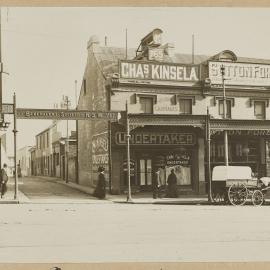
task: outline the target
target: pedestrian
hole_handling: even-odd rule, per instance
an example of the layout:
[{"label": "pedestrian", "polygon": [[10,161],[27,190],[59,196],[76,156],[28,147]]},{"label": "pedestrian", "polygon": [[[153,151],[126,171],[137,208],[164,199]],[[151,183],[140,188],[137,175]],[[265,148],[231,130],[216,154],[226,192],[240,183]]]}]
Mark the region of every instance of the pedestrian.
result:
[{"label": "pedestrian", "polygon": [[104,173],[105,169],[104,167],[100,167],[98,168],[98,172],[99,172],[97,185],[93,194],[93,196],[94,196],[100,199],[104,199],[106,196],[106,185]]},{"label": "pedestrian", "polygon": [[166,197],[171,198],[177,198],[178,196],[177,183],[177,179],[176,175],[173,168],[172,170],[171,168],[171,172],[169,176],[168,177],[167,183],[168,185],[167,190]]},{"label": "pedestrian", "polygon": [[153,199],[157,199],[155,198],[160,197],[160,191],[161,183],[160,168],[156,168],[154,176],[152,185],[153,195]]},{"label": "pedestrian", "polygon": [[7,172],[7,163],[6,165],[4,162],[3,167],[1,170],[1,197],[2,199],[4,195],[7,191],[7,183],[8,179]]},{"label": "pedestrian", "polygon": [[17,167],[17,172],[18,178],[21,178],[22,176],[20,164],[18,164]]}]

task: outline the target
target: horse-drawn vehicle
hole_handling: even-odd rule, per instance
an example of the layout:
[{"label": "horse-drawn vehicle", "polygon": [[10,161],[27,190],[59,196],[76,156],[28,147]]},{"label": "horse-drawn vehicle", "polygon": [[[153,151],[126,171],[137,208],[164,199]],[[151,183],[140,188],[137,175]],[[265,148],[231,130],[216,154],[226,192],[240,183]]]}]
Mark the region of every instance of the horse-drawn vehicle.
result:
[{"label": "horse-drawn vehicle", "polygon": [[233,205],[244,205],[249,197],[254,205],[262,205],[265,201],[264,197],[268,189],[270,189],[270,177],[264,177],[260,179],[255,178],[250,167],[246,166],[217,166],[213,168],[212,177],[212,197],[215,202],[222,202],[229,203]]}]

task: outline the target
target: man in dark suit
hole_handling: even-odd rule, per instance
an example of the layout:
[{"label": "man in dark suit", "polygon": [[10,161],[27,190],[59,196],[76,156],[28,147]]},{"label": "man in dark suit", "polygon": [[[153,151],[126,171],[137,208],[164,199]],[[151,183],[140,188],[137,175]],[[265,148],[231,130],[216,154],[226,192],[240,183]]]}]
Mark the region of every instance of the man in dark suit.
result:
[{"label": "man in dark suit", "polygon": [[7,172],[7,163],[6,165],[4,162],[3,167],[1,170],[1,197],[2,199],[7,190],[7,183],[8,179]]}]

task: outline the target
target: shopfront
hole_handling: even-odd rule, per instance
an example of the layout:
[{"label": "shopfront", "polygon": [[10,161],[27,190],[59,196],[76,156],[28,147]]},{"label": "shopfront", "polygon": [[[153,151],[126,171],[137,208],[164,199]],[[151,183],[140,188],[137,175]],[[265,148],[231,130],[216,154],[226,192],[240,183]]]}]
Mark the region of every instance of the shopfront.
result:
[{"label": "shopfront", "polygon": [[[204,142],[202,129],[190,127],[180,127],[149,126],[145,127],[139,127],[132,130],[130,140],[130,167],[131,185],[133,191],[148,191],[152,190],[152,183],[155,170],[159,168],[161,172],[161,182],[165,187],[169,175],[173,168],[177,178],[177,184],[180,193],[198,192],[199,186],[199,173],[200,167],[204,170],[203,165],[203,159],[201,160],[202,166],[200,166],[198,151],[204,148]],[[124,130],[117,129],[112,135],[113,151],[112,178],[115,184],[117,174],[120,178],[119,185],[120,192],[126,191],[128,185],[127,176],[126,145],[126,134]]]},{"label": "shopfront", "polygon": [[[270,140],[269,121],[265,119],[263,123],[260,121],[252,121],[248,122],[248,120],[242,121],[238,121],[237,125],[232,121],[231,125],[227,123],[228,143],[228,155],[229,165],[234,166],[249,166],[254,174],[259,177],[270,176],[270,154],[269,150]],[[213,128],[211,139],[211,167],[224,164],[224,140],[223,131]]]}]

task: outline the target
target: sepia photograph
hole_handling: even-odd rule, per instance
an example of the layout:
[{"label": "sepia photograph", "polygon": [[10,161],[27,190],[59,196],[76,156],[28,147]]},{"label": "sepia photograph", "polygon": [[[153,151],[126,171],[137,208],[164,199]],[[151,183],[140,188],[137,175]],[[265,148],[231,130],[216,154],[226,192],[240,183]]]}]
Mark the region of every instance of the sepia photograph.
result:
[{"label": "sepia photograph", "polygon": [[74,269],[110,270],[131,268],[135,270],[252,269],[267,266],[270,247],[270,92],[270,7],[259,7],[117,6],[18,6],[0,5],[0,12],[0,214],[0,269],[51,269],[55,270]]}]

